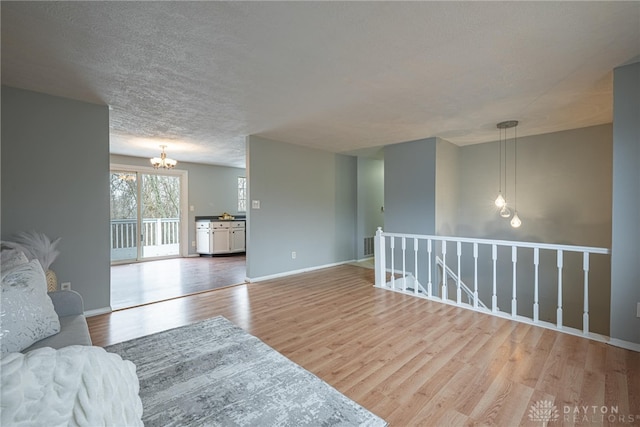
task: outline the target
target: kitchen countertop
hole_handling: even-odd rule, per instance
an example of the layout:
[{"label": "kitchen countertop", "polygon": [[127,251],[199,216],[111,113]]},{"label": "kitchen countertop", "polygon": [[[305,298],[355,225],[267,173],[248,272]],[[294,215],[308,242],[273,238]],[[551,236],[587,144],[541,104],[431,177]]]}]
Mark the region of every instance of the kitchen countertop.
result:
[{"label": "kitchen countertop", "polygon": [[197,221],[246,221],[246,216],[235,216],[235,219],[219,219],[219,216],[196,216],[195,219]]}]

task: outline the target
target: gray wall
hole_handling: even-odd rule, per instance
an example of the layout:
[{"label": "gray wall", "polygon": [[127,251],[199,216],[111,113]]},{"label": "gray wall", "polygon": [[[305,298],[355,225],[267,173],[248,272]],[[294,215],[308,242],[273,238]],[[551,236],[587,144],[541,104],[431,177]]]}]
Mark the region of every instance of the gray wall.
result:
[{"label": "gray wall", "polygon": [[436,234],[446,236],[454,236],[458,234],[457,225],[457,216],[459,201],[459,160],[461,148],[447,141],[438,138],[436,148],[436,210],[435,214],[436,222]]},{"label": "gray wall", "polygon": [[435,234],[436,228],[436,198],[435,194],[436,184],[436,137],[386,146],[384,150],[384,171],[385,231],[389,232],[427,234]]},{"label": "gray wall", "polygon": [[357,162],[357,235],[356,239],[357,247],[357,259],[362,259],[365,257],[364,252],[364,237],[373,237],[378,227],[384,227],[384,214],[382,210],[384,203],[384,162],[383,160],[358,157]]},{"label": "gray wall", "polygon": [[611,337],[640,344],[640,318],[636,317],[636,304],[640,302],[640,206],[640,62],[614,69],[614,115],[613,138],[613,210],[611,296]]},{"label": "gray wall", "polygon": [[[437,138],[431,138],[386,146],[384,150],[384,171],[385,231],[390,232],[434,235],[436,231],[436,156]],[[401,243],[398,239],[395,243],[394,256],[394,269],[401,270],[402,260]],[[407,271],[415,272],[415,264],[412,244],[407,242],[407,252],[406,267]],[[391,265],[391,243],[387,247],[386,261]],[[426,254],[426,243],[419,245],[419,254]],[[418,280],[424,285],[429,281],[419,272]],[[426,266],[427,262],[426,258],[417,260],[419,264]],[[426,269],[418,268],[423,274]]]},{"label": "gray wall", "polygon": [[95,105],[3,86],[2,91],[2,239],[10,239],[14,232],[32,230],[43,232],[52,238],[62,237],[59,246],[61,253],[52,266],[61,282],[68,282],[84,297],[85,309],[90,310],[108,307],[110,302],[109,231],[109,115],[107,106]]},{"label": "gray wall", "polygon": [[[355,258],[357,167],[356,158],[312,149],[249,135],[247,139],[247,170],[249,181],[250,208],[248,214],[247,246],[247,276],[252,279],[351,260]],[[251,209],[251,200],[260,200],[260,209]],[[295,260],[290,256],[294,250],[298,254]]]},{"label": "gray wall", "polygon": [[[498,192],[498,142],[461,147],[460,180],[459,231],[462,236],[500,238],[562,244],[610,247],[611,239],[612,125],[603,125],[561,132],[518,138],[517,209],[523,224],[518,230],[509,226],[509,221],[500,217],[493,202]],[[506,191],[508,204],[512,206],[514,193],[513,143],[510,138],[507,153],[507,180]]]},{"label": "gray wall", "polygon": [[[246,175],[245,169],[185,162],[178,162],[176,169],[188,171],[188,206],[194,206],[194,211],[188,211],[189,254],[195,254],[197,249],[191,246],[191,241],[195,240],[195,216],[204,216],[219,215],[225,212],[235,215],[240,214],[237,210],[237,177]],[[117,155],[110,155],[111,163],[125,165],[150,167],[149,159],[145,158]],[[151,157],[155,153],[149,153]]]}]

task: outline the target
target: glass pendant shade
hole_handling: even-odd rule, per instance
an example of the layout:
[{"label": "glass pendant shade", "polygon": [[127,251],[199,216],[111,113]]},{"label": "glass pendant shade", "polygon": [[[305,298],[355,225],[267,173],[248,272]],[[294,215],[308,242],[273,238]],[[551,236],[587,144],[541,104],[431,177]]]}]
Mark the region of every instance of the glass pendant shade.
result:
[{"label": "glass pendant shade", "polygon": [[511,220],[511,225],[513,228],[517,228],[521,226],[522,222],[519,217],[516,210],[513,217]]},{"label": "glass pendant shade", "polygon": [[506,202],[503,196],[500,192],[494,202],[497,208],[502,208],[505,206]]},{"label": "glass pendant shade", "polygon": [[508,218],[511,216],[511,212],[509,208],[508,208],[505,203],[501,209],[499,213],[500,213],[500,216],[504,218]]}]

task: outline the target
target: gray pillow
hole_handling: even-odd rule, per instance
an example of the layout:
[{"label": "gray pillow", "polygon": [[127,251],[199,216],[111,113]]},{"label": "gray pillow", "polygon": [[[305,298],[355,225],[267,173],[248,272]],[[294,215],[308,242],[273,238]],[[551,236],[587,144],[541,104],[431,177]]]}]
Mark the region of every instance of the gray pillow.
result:
[{"label": "gray pillow", "polygon": [[8,271],[2,278],[0,304],[0,331],[1,353],[14,352],[19,352],[36,342],[59,332],[60,324],[52,302],[47,293],[45,274],[38,260],[34,260]]}]

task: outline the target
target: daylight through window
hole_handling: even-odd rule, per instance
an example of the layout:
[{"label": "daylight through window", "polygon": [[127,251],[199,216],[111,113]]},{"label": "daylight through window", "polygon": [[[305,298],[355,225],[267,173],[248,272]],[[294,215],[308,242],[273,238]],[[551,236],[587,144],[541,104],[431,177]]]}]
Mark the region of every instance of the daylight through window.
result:
[{"label": "daylight through window", "polygon": [[246,212],[247,208],[247,200],[246,181],[246,177],[238,177],[238,212]]}]

